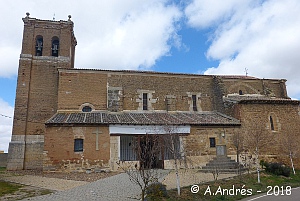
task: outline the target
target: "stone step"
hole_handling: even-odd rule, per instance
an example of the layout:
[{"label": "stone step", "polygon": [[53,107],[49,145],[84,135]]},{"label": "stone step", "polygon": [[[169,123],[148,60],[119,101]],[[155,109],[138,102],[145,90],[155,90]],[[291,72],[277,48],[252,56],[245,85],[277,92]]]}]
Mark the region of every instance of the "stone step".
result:
[{"label": "stone step", "polygon": [[219,157],[215,157],[210,161],[216,161],[214,160],[223,161],[227,161],[231,160],[232,161],[236,161],[230,158],[231,157],[223,156],[217,156]]},{"label": "stone step", "polygon": [[[246,168],[242,168],[238,169],[238,168],[236,169],[218,169],[218,172],[223,173],[234,173],[238,174],[240,172],[238,171],[243,172],[247,171],[247,170]],[[215,171],[215,169],[203,169],[198,171],[206,173],[211,173]]]},{"label": "stone step", "polygon": [[210,161],[206,164],[207,165],[201,168],[205,171],[211,171],[209,172],[216,170],[217,167],[218,171],[225,171],[230,170],[234,171],[238,170],[239,166],[239,165],[236,161],[231,159],[230,157],[224,156],[219,156],[215,157]]},{"label": "stone step", "polygon": [[237,162],[233,160],[223,161],[216,160],[208,162],[208,164],[224,164],[233,163],[237,163]]},{"label": "stone step", "polygon": [[219,168],[217,169],[226,169],[230,168],[228,169],[238,168],[238,164],[225,164],[223,165],[207,165],[202,167],[202,169]]}]

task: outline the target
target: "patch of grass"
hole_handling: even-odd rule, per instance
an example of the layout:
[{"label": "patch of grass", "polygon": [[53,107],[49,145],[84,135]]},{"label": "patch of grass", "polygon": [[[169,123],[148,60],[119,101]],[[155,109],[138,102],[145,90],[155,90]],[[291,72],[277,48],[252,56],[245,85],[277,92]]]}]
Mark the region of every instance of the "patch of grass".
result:
[{"label": "patch of grass", "polygon": [[53,191],[46,189],[42,190],[41,190],[40,194],[43,195],[49,194],[53,192]]},{"label": "patch of grass", "polygon": [[22,185],[10,183],[4,181],[0,181],[0,197],[4,195],[13,193],[19,190],[22,186]]},{"label": "patch of grass", "polygon": [[[287,186],[296,187],[300,186],[300,171],[297,171],[295,176],[293,173],[290,177],[278,176],[263,172],[261,174],[261,183],[257,183],[257,174],[246,174],[241,176],[237,176],[230,179],[218,180],[214,182],[210,182],[203,184],[199,184],[200,189],[198,193],[191,193],[191,186],[182,188],[180,197],[177,196],[177,190],[175,189],[168,191],[168,198],[162,199],[160,200],[169,201],[186,201],[186,200],[190,201],[194,200],[201,201],[212,201],[225,200],[230,201],[239,200],[244,198],[249,197],[250,194],[253,195],[263,192],[267,192],[269,186],[279,186],[279,187],[283,186],[284,188]],[[241,191],[236,189],[245,189],[245,195],[242,195]],[[261,192],[256,192],[260,190]],[[234,189],[230,191],[230,189]]]}]

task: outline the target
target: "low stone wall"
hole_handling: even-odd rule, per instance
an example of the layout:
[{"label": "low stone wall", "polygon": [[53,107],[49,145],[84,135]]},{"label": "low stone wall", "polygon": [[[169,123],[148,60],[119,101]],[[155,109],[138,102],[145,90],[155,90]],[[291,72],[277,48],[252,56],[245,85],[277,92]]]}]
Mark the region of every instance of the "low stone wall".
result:
[{"label": "low stone wall", "polygon": [[1,153],[0,156],[0,167],[6,167],[7,165],[7,155],[9,154],[5,153]]}]

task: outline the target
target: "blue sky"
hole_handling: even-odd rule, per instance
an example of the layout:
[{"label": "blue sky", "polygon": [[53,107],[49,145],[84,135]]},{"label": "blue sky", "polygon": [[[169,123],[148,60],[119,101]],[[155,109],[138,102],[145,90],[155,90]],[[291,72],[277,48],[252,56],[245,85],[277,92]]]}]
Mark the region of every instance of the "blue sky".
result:
[{"label": "blue sky", "polygon": [[113,0],[109,1],[101,0],[72,1],[46,0],[41,1],[27,0],[16,0],[3,3],[0,23],[5,26],[0,27],[0,150],[7,150],[11,135],[12,119],[1,115],[13,117],[13,112],[18,65],[18,61],[21,50],[23,27],[22,17],[25,17],[25,12],[30,12],[30,17],[49,20],[67,20],[70,13],[75,25],[74,29],[78,44],[76,48],[75,68],[115,69],[150,70],[165,72],[173,72],[211,74],[223,74],[244,75],[247,67],[249,75],[261,78],[283,78],[288,80],[287,87],[290,97],[300,100],[300,66],[300,1],[294,0],[190,0],[183,1],[175,0],[129,0],[123,1]]}]

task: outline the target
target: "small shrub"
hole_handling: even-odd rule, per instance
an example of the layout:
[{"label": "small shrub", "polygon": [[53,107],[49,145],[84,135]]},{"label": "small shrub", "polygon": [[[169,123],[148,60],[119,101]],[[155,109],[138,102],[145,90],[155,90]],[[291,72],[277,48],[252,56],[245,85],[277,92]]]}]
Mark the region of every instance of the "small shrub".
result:
[{"label": "small shrub", "polygon": [[266,161],[262,160],[261,159],[260,164],[262,169],[266,168],[266,166],[268,163]]},{"label": "small shrub", "polygon": [[265,162],[265,164],[264,164],[266,168],[265,167],[266,172],[268,172],[274,174],[278,176],[281,175],[287,177],[291,176],[290,175],[290,170],[291,172],[290,168],[280,163],[269,163]]},{"label": "small shrub", "polygon": [[156,182],[151,184],[147,187],[146,192],[147,196],[147,200],[157,200],[157,198],[167,197],[167,193],[166,186],[159,182]]}]

